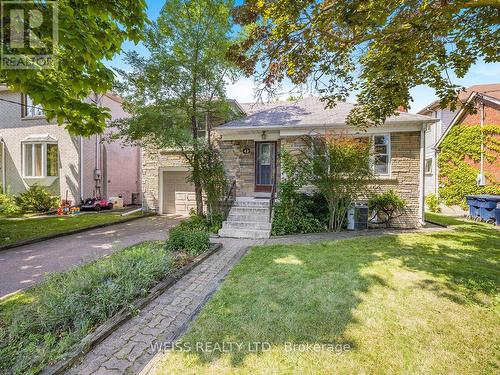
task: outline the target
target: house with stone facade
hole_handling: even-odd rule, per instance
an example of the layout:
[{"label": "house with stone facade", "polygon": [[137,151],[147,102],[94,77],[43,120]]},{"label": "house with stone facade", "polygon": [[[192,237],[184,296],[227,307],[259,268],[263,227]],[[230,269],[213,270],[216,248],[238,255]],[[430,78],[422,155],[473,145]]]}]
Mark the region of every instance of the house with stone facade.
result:
[{"label": "house with stone facade", "polygon": [[[122,196],[125,204],[140,203],[140,148],[126,146],[117,141],[109,143],[103,141],[105,134],[85,137],[71,135],[64,127],[47,121],[40,106],[34,106],[29,97],[18,92],[9,91],[6,86],[0,86],[0,185],[3,192],[16,195],[35,184],[45,187],[54,194],[69,200],[74,204],[79,204],[81,200],[96,195],[106,198]],[[101,106],[109,108],[113,120],[129,115],[122,109],[122,102],[120,98],[109,93],[102,95],[94,95],[88,98]],[[112,131],[108,128],[105,133]]]},{"label": "house with stone facade", "polygon": [[[269,199],[274,183],[281,179],[279,151],[282,147],[293,151],[303,147],[302,136],[340,131],[359,137],[371,137],[376,153],[374,168],[380,190],[393,189],[408,203],[407,213],[398,220],[398,226],[412,228],[417,227],[423,222],[424,172],[424,128],[437,120],[427,116],[402,112],[387,119],[383,126],[372,127],[363,132],[346,126],[346,118],[354,105],[349,103],[339,103],[333,108],[325,108],[325,104],[315,97],[294,101],[260,104],[239,104],[244,115],[240,118],[217,126],[213,129],[223,160],[228,179],[235,182],[237,202],[220,234],[236,237],[268,237],[270,232],[269,213]],[[145,209],[163,214],[187,214],[195,205],[194,187],[185,180],[189,173],[189,166],[175,150],[145,149],[143,153],[143,189]]]}]

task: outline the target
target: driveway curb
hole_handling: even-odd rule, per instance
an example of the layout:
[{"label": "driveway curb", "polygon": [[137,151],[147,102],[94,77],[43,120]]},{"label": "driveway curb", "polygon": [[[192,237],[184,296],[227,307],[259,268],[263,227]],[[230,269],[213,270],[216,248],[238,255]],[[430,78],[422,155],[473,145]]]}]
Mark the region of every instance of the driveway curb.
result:
[{"label": "driveway curb", "polygon": [[188,273],[222,248],[222,244],[218,243],[211,243],[209,250],[195,258],[193,262],[169,275],[154,287],[151,290],[147,296],[139,299],[134,302],[127,307],[122,309],[91,333],[82,339],[81,343],[67,357],[44,369],[40,375],[58,375],[63,373],[77,363],[79,359],[89,352],[129,319],[136,315],[136,312],[158,297]]},{"label": "driveway curb", "polygon": [[56,234],[39,237],[28,240],[0,246],[0,252],[6,250],[26,245],[32,244],[66,236],[81,233],[93,229],[97,229],[113,225],[123,223],[140,219],[152,216],[156,216],[156,213],[145,213],[144,215],[135,217],[131,217],[121,220],[110,223],[105,223],[93,226],[78,229]]}]

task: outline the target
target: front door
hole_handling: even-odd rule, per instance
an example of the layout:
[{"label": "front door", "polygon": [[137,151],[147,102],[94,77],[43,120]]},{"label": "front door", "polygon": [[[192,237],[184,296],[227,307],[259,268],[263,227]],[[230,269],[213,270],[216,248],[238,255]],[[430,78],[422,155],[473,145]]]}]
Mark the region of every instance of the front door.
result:
[{"label": "front door", "polygon": [[256,142],[256,149],[255,156],[256,154],[255,167],[255,192],[271,192],[273,183],[274,183],[276,174],[276,142]]}]

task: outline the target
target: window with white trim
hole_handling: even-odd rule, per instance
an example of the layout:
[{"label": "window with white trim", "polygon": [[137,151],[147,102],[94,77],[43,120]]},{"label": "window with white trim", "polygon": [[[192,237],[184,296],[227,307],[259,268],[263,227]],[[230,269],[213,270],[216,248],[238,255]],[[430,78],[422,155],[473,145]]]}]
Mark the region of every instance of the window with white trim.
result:
[{"label": "window with white trim", "polygon": [[24,177],[54,177],[58,176],[58,147],[57,143],[51,143],[37,142],[29,143],[23,143],[23,173]]},{"label": "window with white trim", "polygon": [[38,104],[39,105],[34,105],[34,104],[32,100],[29,96],[24,94],[22,97],[22,117],[27,118],[44,116],[44,114],[42,106]]},{"label": "window with white trim", "polygon": [[425,174],[431,174],[433,173],[432,169],[433,165],[433,160],[432,158],[428,158],[426,159],[425,160]]},{"label": "window with white trim", "polygon": [[377,175],[390,175],[390,161],[391,157],[390,140],[390,135],[375,135],[373,139],[373,146],[374,150],[373,155],[373,163],[374,173]]}]

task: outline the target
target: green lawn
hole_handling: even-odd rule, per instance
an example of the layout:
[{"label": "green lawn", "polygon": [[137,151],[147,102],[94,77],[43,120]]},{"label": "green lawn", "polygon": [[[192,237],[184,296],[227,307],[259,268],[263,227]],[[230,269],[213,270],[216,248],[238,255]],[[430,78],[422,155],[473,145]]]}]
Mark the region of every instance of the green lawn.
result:
[{"label": "green lawn", "polygon": [[[500,314],[500,231],[488,225],[460,222],[451,229],[430,234],[409,234],[364,238],[315,244],[283,245],[253,248],[228,276],[221,288],[204,308],[176,349],[165,354],[154,369],[159,374],[329,374],[333,373],[400,374],[490,374],[499,372]],[[244,343],[240,349],[229,350],[229,342]],[[254,342],[264,342],[264,351],[255,346]],[[320,345],[295,347],[299,344]]]},{"label": "green lawn", "polygon": [[425,220],[435,223],[447,226],[461,225],[468,222],[465,219],[449,216],[436,213],[426,212],[425,215]]},{"label": "green lawn", "polygon": [[88,228],[102,224],[118,222],[136,216],[142,216],[142,212],[135,213],[127,216],[121,216],[121,212],[101,212],[94,214],[85,214],[74,216],[43,218],[36,218],[21,220],[10,220],[0,219],[0,245],[8,244],[44,236],[62,233],[78,229]]}]

